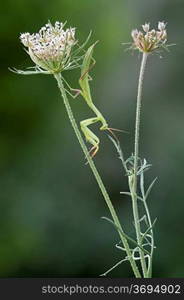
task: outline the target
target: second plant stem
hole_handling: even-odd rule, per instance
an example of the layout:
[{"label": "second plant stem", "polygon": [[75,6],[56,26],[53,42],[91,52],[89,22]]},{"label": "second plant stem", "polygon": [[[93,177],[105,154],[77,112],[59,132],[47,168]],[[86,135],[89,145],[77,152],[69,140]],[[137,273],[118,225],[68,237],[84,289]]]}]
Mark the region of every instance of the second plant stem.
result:
[{"label": "second plant stem", "polygon": [[[137,193],[138,177],[138,171],[139,151],[139,147],[140,125],[140,120],[141,108],[142,94],[143,82],[146,64],[148,56],[148,53],[143,52],[142,59],[140,70],[140,72],[138,86],[137,102],[136,111],[135,132],[134,154],[134,161],[133,180],[131,192],[132,196],[132,204],[133,210],[134,222],[136,233],[137,242],[141,247],[141,239],[142,241],[140,222],[138,207],[138,197]],[[147,267],[145,258],[145,254],[141,248],[139,248],[139,252],[140,256],[142,271],[143,271],[143,275],[145,278],[148,277]]]},{"label": "second plant stem", "polygon": [[106,203],[108,207],[112,217],[115,225],[118,230],[120,237],[125,249],[126,249],[127,257],[129,259],[132,269],[134,273],[135,277],[140,278],[142,277],[139,271],[136,263],[132,256],[131,250],[129,246],[128,242],[125,236],[124,237],[124,232],[120,223],[117,215],[109,196],[94,163],[92,158],[90,156],[87,148],[84,142],[79,129],[72,112],[63,84],[62,79],[60,74],[55,74],[54,76],[57,81],[64,103],[66,109],[72,126],[79,142],[82,149],[85,155],[91,169],[97,182],[102,193]]}]

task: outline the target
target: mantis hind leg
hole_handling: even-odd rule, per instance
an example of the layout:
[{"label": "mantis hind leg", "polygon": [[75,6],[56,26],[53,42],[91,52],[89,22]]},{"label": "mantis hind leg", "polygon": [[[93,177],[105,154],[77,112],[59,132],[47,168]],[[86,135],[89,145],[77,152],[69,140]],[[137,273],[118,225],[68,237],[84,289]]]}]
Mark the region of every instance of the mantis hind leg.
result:
[{"label": "mantis hind leg", "polygon": [[92,157],[98,152],[99,146],[100,141],[98,137],[88,128],[88,126],[97,122],[98,122],[98,119],[96,118],[90,118],[85,120],[84,120],[80,122],[81,129],[85,137],[87,142],[89,142],[92,146],[92,147],[89,152],[90,154],[93,150]]}]

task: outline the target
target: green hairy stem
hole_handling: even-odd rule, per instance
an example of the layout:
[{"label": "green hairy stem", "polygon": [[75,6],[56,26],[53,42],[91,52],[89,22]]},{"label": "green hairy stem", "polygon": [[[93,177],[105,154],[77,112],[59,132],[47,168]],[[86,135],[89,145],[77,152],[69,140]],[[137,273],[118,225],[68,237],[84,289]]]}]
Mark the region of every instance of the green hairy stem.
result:
[{"label": "green hairy stem", "polygon": [[[132,186],[130,186],[130,189],[132,197],[132,202],[134,221],[136,233],[137,241],[138,245],[142,246],[141,245],[141,236],[140,221],[138,207],[137,187],[138,175],[137,176],[138,171],[139,149],[140,124],[141,105],[142,95],[143,82],[145,69],[148,56],[148,55],[149,54],[144,52],[142,58],[138,85],[137,104],[136,111],[135,132],[134,156],[134,164],[132,181]],[[148,277],[146,263],[144,253],[139,247],[140,259],[141,257],[141,263],[143,274],[145,278]]]},{"label": "green hairy stem", "polygon": [[76,122],[70,105],[63,84],[62,79],[60,74],[54,74],[54,76],[57,81],[64,103],[68,116],[75,133],[81,147],[84,153],[88,163],[92,171],[100,189],[111,214],[114,223],[118,231],[121,240],[126,251],[127,257],[127,258],[130,262],[132,269],[136,278],[141,278],[141,275],[139,271],[136,263],[132,256],[131,250],[128,243],[127,238],[126,238],[123,230],[119,220],[112,203],[105,187],[100,176],[94,163],[93,160],[90,155],[81,135],[80,131]]}]

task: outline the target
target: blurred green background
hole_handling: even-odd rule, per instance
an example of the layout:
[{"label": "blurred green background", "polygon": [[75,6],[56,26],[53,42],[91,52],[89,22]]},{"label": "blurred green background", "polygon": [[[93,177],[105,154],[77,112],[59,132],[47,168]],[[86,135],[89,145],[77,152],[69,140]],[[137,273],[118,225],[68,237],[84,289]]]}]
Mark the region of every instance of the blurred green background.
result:
[{"label": "blurred green background", "polygon": [[[19,41],[19,32],[35,32],[49,20],[53,22],[67,20],[68,24],[77,28],[77,38],[82,42],[92,28],[94,34],[90,42],[100,41],[95,50],[96,65],[91,74],[93,76],[92,89],[95,101],[112,127],[128,130],[129,134],[119,134],[125,155],[129,156],[133,150],[133,143],[135,104],[140,58],[137,52],[125,52],[121,43],[131,42],[130,31],[149,21],[155,27],[158,21],[168,21],[169,43],[177,44],[162,55],[162,59],[157,55],[152,55],[149,59],[145,78],[144,101],[141,129],[141,155],[154,165],[147,174],[147,184],[157,175],[158,180],[150,196],[149,202],[153,218],[158,217],[155,233],[157,247],[154,259],[154,277],[184,277],[184,257],[183,253],[184,243],[184,183],[184,105],[183,101],[184,55],[184,2],[177,0],[117,0],[113,1],[103,0],[84,1],[62,0],[47,1],[39,0],[7,0],[1,5],[0,16],[1,85],[0,110],[0,277],[97,277],[122,258],[122,253],[114,247],[119,238],[111,225],[102,220],[101,216],[110,216],[105,203],[81,151],[68,120],[56,83],[51,76],[19,76],[8,71],[8,66],[23,69],[33,65]],[[106,135],[96,131],[101,139],[101,148],[95,159],[121,219],[128,233],[132,233],[133,229],[130,200],[122,195],[118,192],[127,190],[126,178],[122,172],[115,150]],[[91,113],[82,99],[71,100],[72,107],[78,121],[90,117]],[[125,263],[111,273],[110,277],[127,277],[132,275],[129,265]],[[65,75],[73,87],[77,87],[78,71],[70,71]]]}]

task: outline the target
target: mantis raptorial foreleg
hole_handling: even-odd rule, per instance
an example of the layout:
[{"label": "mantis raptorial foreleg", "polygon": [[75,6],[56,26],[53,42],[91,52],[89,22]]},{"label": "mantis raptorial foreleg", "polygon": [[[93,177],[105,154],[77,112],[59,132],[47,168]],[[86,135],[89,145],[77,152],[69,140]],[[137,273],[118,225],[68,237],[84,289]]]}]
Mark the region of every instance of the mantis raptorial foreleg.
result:
[{"label": "mantis raptorial foreleg", "polygon": [[88,126],[97,122],[98,122],[97,118],[90,118],[85,120],[84,120],[80,122],[81,129],[85,136],[87,142],[89,142],[93,146],[90,151],[90,152],[93,151],[92,156],[94,156],[98,150],[99,149],[99,145],[100,141],[98,137],[88,128]]}]

